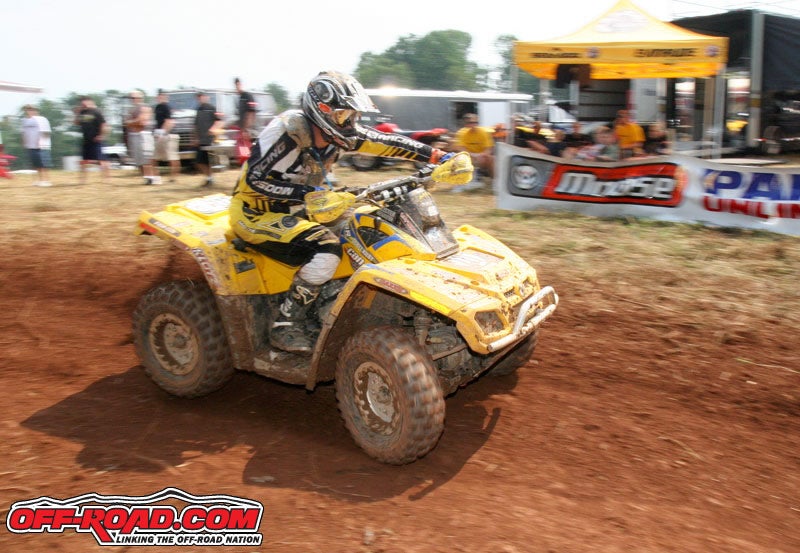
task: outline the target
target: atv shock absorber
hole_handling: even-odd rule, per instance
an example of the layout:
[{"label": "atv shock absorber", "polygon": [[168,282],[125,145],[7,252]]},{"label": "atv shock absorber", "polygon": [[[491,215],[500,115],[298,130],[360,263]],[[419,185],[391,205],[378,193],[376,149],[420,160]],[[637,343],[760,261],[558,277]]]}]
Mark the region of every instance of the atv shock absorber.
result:
[{"label": "atv shock absorber", "polygon": [[427,312],[423,311],[416,311],[414,318],[414,327],[416,336],[421,346],[425,347],[429,334],[429,330],[433,323],[433,320]]}]

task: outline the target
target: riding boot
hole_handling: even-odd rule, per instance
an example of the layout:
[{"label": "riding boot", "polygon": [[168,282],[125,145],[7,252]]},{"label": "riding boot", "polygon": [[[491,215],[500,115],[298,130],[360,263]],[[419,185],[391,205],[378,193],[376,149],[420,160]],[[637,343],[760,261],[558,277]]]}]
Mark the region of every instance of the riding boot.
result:
[{"label": "riding boot", "polygon": [[270,342],[273,347],[289,352],[298,353],[310,353],[315,342],[306,330],[305,324],[305,318],[312,303],[317,299],[321,286],[317,285],[311,285],[299,277],[295,276],[293,283],[284,301],[279,308],[279,314],[272,326],[270,334]]}]

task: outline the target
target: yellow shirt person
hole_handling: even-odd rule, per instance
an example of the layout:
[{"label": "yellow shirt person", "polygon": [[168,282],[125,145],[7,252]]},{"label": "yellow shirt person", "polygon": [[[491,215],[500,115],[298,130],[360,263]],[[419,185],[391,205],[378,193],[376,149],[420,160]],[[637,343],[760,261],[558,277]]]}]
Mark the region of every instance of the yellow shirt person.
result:
[{"label": "yellow shirt person", "polygon": [[454,138],[456,149],[466,151],[472,154],[480,154],[492,149],[494,145],[493,137],[489,131],[479,126],[477,116],[473,114],[467,114],[464,119],[464,127],[458,130]]},{"label": "yellow shirt person", "polygon": [[643,144],[645,140],[644,132],[641,126],[631,120],[629,113],[625,110],[620,110],[617,115],[617,119],[614,129],[618,142],[622,159],[643,154]]},{"label": "yellow shirt person", "polygon": [[464,126],[456,132],[453,141],[453,151],[465,151],[469,153],[474,167],[478,170],[475,174],[474,185],[481,186],[478,172],[490,178],[494,176],[494,140],[492,134],[489,130],[478,126],[478,115],[469,112],[463,118]]}]

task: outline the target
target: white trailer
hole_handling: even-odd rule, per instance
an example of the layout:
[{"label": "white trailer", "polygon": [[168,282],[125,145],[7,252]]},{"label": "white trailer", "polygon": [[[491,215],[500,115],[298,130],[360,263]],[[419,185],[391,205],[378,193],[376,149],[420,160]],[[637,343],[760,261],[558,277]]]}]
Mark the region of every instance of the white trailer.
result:
[{"label": "white trailer", "polygon": [[464,113],[477,113],[480,126],[490,127],[501,123],[509,127],[512,114],[518,113],[528,113],[532,106],[532,96],[528,94],[488,92],[417,90],[399,88],[380,88],[366,90],[380,110],[380,114],[365,114],[363,121],[367,126],[388,120],[396,124],[403,130],[422,130],[434,128],[444,128],[454,131],[461,127]]}]

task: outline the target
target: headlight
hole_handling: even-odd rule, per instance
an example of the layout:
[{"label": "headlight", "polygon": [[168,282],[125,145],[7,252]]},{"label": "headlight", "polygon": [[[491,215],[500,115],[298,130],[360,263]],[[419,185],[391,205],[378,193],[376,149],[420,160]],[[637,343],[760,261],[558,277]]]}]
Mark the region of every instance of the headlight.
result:
[{"label": "headlight", "polygon": [[474,318],[485,334],[491,334],[503,330],[504,326],[496,311],[483,311],[476,313]]}]

